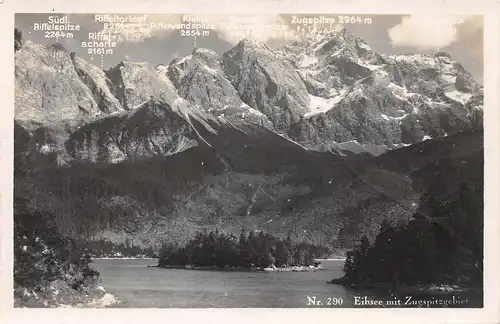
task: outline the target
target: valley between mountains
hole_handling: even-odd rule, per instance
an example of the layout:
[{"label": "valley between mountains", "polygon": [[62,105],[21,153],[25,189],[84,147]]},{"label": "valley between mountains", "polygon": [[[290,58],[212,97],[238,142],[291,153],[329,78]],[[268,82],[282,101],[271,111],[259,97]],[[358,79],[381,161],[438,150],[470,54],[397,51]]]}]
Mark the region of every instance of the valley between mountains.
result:
[{"label": "valley between mountains", "polygon": [[[483,88],[462,66],[445,53],[430,55],[384,55],[375,53],[364,41],[345,30],[334,32],[318,32],[305,40],[277,49],[245,39],[223,55],[201,48],[194,49],[191,55],[157,66],[142,62],[124,62],[104,71],[58,45],[44,46],[26,41],[15,53],[15,197],[31,210],[45,215],[61,235],[70,237],[105,238],[116,243],[129,241],[138,246],[158,248],[163,243],[185,243],[200,229],[219,229],[237,234],[242,229],[264,231],[280,237],[286,236],[339,250],[351,248],[365,235],[374,241],[384,220],[401,225],[425,210],[421,203],[423,195],[440,180],[443,197],[462,184],[478,180],[468,173],[483,169]],[[446,173],[458,168],[463,178],[446,177]]]}]

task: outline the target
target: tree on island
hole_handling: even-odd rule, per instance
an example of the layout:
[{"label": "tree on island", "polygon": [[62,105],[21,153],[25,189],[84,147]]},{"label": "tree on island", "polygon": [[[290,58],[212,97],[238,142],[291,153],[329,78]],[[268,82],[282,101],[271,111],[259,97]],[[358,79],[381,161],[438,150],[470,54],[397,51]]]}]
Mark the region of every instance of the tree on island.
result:
[{"label": "tree on island", "polygon": [[162,247],[159,258],[159,267],[192,265],[196,266],[211,266],[219,268],[229,267],[248,268],[256,267],[263,268],[274,266],[280,267],[296,265],[301,266],[314,264],[314,259],[328,256],[331,251],[327,248],[304,243],[293,244],[289,237],[285,240],[275,237],[268,233],[251,231],[247,234],[243,228],[238,238],[232,234],[223,233],[218,230],[209,232],[205,230],[197,233],[186,245],[181,247],[176,245],[167,244]]}]

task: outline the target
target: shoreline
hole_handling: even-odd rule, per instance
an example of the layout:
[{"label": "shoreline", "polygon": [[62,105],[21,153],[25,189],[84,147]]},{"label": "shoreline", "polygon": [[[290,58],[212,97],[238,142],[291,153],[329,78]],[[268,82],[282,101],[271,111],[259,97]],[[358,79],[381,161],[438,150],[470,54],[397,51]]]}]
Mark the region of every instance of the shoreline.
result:
[{"label": "shoreline", "polygon": [[155,260],[158,258],[144,257],[93,257],[92,260],[115,260],[113,259],[120,260]]},{"label": "shoreline", "polygon": [[316,266],[311,265],[309,266],[300,266],[276,267],[258,268],[260,267],[246,268],[242,268],[230,267],[220,268],[212,266],[205,266],[179,265],[163,266],[161,267],[157,265],[149,265],[146,267],[154,267],[162,269],[177,269],[184,270],[207,271],[229,271],[252,272],[258,271],[261,272],[305,272],[322,271],[323,269],[322,265]]},{"label": "shoreline", "polygon": [[402,293],[419,294],[433,293],[434,294],[463,293],[474,290],[474,288],[466,288],[455,285],[433,284],[424,285],[416,286],[395,286],[391,283],[366,283],[358,284],[349,282],[343,277],[333,279],[326,284],[332,284],[339,285],[355,289],[361,289],[374,290],[378,289],[390,292]]},{"label": "shoreline", "polygon": [[106,291],[102,285],[79,291],[73,289],[66,283],[61,280],[56,280],[46,286],[44,290],[37,293],[26,288],[20,287],[14,289],[14,308],[105,308],[123,303],[117,296]]}]

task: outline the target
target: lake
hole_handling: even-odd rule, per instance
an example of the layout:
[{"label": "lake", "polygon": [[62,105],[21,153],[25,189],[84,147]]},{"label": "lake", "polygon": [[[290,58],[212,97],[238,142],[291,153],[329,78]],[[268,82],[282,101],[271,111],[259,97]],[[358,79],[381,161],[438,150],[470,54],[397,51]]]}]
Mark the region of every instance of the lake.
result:
[{"label": "lake", "polygon": [[310,298],[323,303],[322,307],[334,307],[351,306],[353,301],[353,292],[342,286],[338,285],[326,284],[329,280],[343,276],[342,268],[344,261],[321,261],[325,270],[313,272],[279,272],[211,271],[155,268],[146,265],[156,265],[157,260],[96,259],[92,266],[101,273],[102,284],[108,292],[112,293],[119,297],[124,303],[119,307],[148,308],[163,308],[176,307],[200,308],[211,307],[217,308],[226,307],[267,307],[286,308],[306,307]]},{"label": "lake", "polygon": [[[355,290],[340,285],[326,284],[332,279],[343,276],[343,261],[322,261],[323,271],[312,272],[209,271],[201,270],[165,269],[147,266],[156,265],[158,260],[122,259],[95,259],[92,266],[101,273],[102,284],[107,291],[115,295],[124,302],[117,307],[142,308],[242,308],[249,307],[262,308],[337,307],[370,307],[370,305],[361,305],[359,301],[365,297],[370,300],[385,301],[383,306],[371,305],[371,307],[404,307],[406,295],[395,296],[370,290]],[[470,298],[465,304],[447,306],[451,307],[481,307],[481,298],[452,293],[438,297],[430,296],[412,296],[412,301],[438,299],[460,301]],[[392,301],[400,299],[401,305],[388,305],[386,301]],[[409,307],[419,307],[414,305]]]}]

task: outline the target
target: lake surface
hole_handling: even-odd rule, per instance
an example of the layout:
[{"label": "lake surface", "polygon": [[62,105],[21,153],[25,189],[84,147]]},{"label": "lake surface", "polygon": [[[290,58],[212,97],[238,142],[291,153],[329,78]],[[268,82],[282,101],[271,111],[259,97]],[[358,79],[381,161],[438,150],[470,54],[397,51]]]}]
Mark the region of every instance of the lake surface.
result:
[{"label": "lake surface", "polygon": [[[294,307],[308,307],[308,296],[323,303],[322,307],[333,307],[352,306],[353,298],[353,292],[342,286],[338,285],[326,284],[329,280],[343,276],[342,268],[345,261],[321,261],[325,270],[313,272],[274,272],[212,271],[153,268],[146,265],[156,265],[157,260],[144,260],[98,259],[93,262],[93,267],[100,272],[103,285],[107,291],[116,295],[124,302],[120,307],[146,308],[190,307],[188,308],[212,307],[216,308],[227,307],[241,308],[246,307],[276,307],[281,308]],[[332,305],[341,301],[342,305]]]},{"label": "lake surface", "polygon": [[[323,270],[314,272],[274,272],[246,271],[218,271],[167,269],[149,267],[157,264],[157,260],[95,259],[92,266],[101,273],[102,284],[107,291],[115,295],[124,302],[117,307],[144,308],[243,308],[250,307],[265,308],[269,307],[277,308],[322,307],[336,308],[343,307],[371,307],[359,303],[361,299],[384,301],[383,305],[370,305],[374,307],[404,307],[406,295],[396,296],[371,290],[355,290],[340,285],[326,284],[332,279],[342,277],[344,261],[322,261]],[[438,299],[450,301],[454,298],[460,301],[470,298],[465,304],[451,306],[447,307],[482,307],[481,296],[467,296],[452,293],[447,295],[433,296],[412,296],[412,301]],[[400,299],[400,305],[390,304],[386,302]],[[409,307],[420,307],[414,305]]]}]

